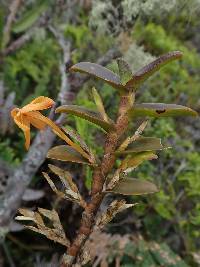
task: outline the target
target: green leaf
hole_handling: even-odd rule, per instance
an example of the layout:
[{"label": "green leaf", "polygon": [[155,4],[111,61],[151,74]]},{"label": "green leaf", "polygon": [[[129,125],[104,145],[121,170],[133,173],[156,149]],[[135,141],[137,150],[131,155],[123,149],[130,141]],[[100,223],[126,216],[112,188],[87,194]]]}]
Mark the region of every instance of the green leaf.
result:
[{"label": "green leaf", "polygon": [[74,65],[69,69],[72,71],[79,72],[83,73],[88,74],[104,81],[111,85],[113,87],[117,89],[125,90],[125,87],[121,84],[119,76],[110,70],[100,65],[94,63],[86,62],[81,62]]},{"label": "green leaf", "polygon": [[91,164],[87,161],[88,160],[80,155],[82,154],[76,153],[78,152],[71,147],[67,145],[59,145],[61,146],[56,146],[50,149],[47,154],[47,158],[55,159],[57,160],[64,161],[77,162],[75,163]]},{"label": "green leaf", "polygon": [[141,104],[136,104],[132,109],[130,112],[130,116],[140,116],[161,117],[180,116],[197,116],[198,114],[197,112],[187,107],[180,105],[173,104],[155,103],[143,103]]},{"label": "green leaf", "polygon": [[26,12],[22,18],[16,23],[13,26],[12,31],[15,33],[20,33],[25,31],[29,28],[36,22],[43,12],[47,9],[49,5],[49,1],[45,0],[46,1],[41,1],[38,3],[36,3],[36,6],[30,10]]},{"label": "green leaf", "polygon": [[134,178],[123,178],[125,179],[121,179],[111,190],[108,191],[111,192],[126,195],[140,195],[154,193],[159,191],[155,184],[152,183],[148,181],[144,181]]},{"label": "green leaf", "polygon": [[104,121],[108,122],[109,120],[109,119],[105,111],[103,103],[101,98],[96,89],[93,86],[92,91],[93,97],[98,110],[104,120]]},{"label": "green leaf", "polygon": [[109,120],[109,122],[108,122],[104,120],[99,112],[97,112],[75,105],[65,105],[61,106],[56,109],[56,113],[68,113],[77,116],[95,124],[99,126],[108,132],[112,130],[115,130],[115,127],[113,121]]},{"label": "green leaf", "polygon": [[125,158],[122,162],[120,168],[121,170],[125,172],[129,169],[132,170],[136,168],[141,164],[144,162],[142,161],[148,160],[157,159],[157,155],[150,151],[144,151],[146,152],[141,152],[134,155],[130,157]]},{"label": "green leaf", "polygon": [[163,149],[163,144],[162,146],[161,140],[160,138],[148,137],[140,137],[140,138],[136,140],[128,146],[127,150],[123,151],[116,151],[116,154],[129,154],[139,152],[148,151],[152,151],[159,150]]},{"label": "green leaf", "polygon": [[122,59],[123,58],[118,58],[117,61],[119,72],[120,78],[120,82],[121,80],[122,85],[126,85],[127,82],[131,79],[132,79],[133,74],[132,73],[131,69],[127,62]]},{"label": "green leaf", "polygon": [[139,70],[133,75],[132,79],[129,80],[125,86],[125,87],[129,89],[136,88],[139,86],[151,76],[156,72],[160,70],[161,67],[174,60],[179,59],[182,57],[182,52],[178,51],[174,51],[167,53],[157,58],[157,59],[150,63],[145,66]]}]

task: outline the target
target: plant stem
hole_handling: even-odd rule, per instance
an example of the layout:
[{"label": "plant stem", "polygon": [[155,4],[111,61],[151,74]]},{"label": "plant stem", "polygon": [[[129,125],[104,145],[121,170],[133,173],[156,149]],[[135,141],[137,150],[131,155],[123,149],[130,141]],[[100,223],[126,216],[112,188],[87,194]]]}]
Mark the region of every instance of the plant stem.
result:
[{"label": "plant stem", "polygon": [[121,97],[119,108],[118,117],[115,125],[116,131],[108,133],[105,144],[104,155],[101,164],[95,170],[93,176],[93,180],[91,192],[91,199],[82,215],[82,218],[79,230],[77,236],[68,250],[68,253],[64,255],[61,267],[70,267],[77,259],[77,257],[81,251],[86,241],[89,237],[93,227],[95,223],[95,217],[101,204],[104,197],[103,188],[107,176],[114,166],[115,162],[115,151],[118,145],[119,141],[121,137],[127,129],[128,125],[128,117],[127,112],[133,105],[133,94],[129,94]]}]

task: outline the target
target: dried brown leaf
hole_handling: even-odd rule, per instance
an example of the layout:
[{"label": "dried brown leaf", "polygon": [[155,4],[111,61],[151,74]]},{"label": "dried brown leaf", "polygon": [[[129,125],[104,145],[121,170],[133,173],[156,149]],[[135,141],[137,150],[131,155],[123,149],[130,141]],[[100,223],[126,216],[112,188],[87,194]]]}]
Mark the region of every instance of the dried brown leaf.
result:
[{"label": "dried brown leaf", "polygon": [[109,223],[115,216],[118,213],[128,208],[135,206],[137,204],[126,204],[126,201],[124,200],[117,200],[113,201],[104,213],[100,215],[96,222],[96,226],[97,226],[101,228],[105,225]]}]

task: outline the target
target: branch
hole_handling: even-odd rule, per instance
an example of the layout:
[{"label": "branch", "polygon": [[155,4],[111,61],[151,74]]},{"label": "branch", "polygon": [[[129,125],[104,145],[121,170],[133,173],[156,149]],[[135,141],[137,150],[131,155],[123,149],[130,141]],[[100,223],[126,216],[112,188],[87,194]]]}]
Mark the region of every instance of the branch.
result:
[{"label": "branch", "polygon": [[20,48],[30,40],[32,36],[34,31],[33,30],[32,28],[31,30],[27,31],[28,32],[24,34],[14,41],[7,47],[2,51],[2,56],[6,56],[14,52]]},{"label": "branch", "polygon": [[[2,197],[2,204],[0,208],[0,227],[4,228],[5,234],[9,229],[9,225],[11,222],[13,217],[20,206],[22,197],[27,187],[31,181],[33,176],[35,175],[39,168],[45,160],[47,152],[51,147],[55,139],[55,134],[48,128],[44,131],[38,133],[29,151],[24,158],[21,164],[8,179],[8,184],[4,194]],[[69,44],[65,46],[63,42],[62,46],[63,52],[63,60],[60,65],[61,75],[61,84],[60,91],[57,98],[57,103],[60,99],[60,92],[65,93],[66,91],[70,91],[70,85],[68,81],[67,74],[63,71],[64,67],[64,62],[66,58],[70,58]],[[61,116],[58,120],[59,123],[62,124],[63,120]],[[50,115],[53,120],[53,109]],[[63,98],[61,102],[64,102]]]},{"label": "branch", "polygon": [[13,2],[11,4],[9,10],[10,8],[10,13],[7,19],[6,24],[4,28],[3,37],[3,42],[2,40],[3,46],[3,48],[6,47],[7,43],[9,43],[10,39],[11,28],[18,10],[22,1],[23,0],[13,0]]},{"label": "branch", "polygon": [[89,237],[92,231],[95,224],[95,218],[97,213],[104,198],[103,188],[107,176],[112,169],[115,163],[115,151],[117,147],[119,141],[122,136],[126,131],[128,126],[128,109],[132,108],[133,102],[129,100],[132,99],[134,95],[122,95],[120,101],[117,120],[115,126],[116,132],[109,132],[106,139],[103,158],[101,164],[94,169],[92,181],[91,195],[91,199],[83,213],[81,223],[76,237],[72,244],[69,248],[66,255],[65,253],[60,267],[72,267],[73,263],[77,263],[78,257],[83,248],[86,241]]}]

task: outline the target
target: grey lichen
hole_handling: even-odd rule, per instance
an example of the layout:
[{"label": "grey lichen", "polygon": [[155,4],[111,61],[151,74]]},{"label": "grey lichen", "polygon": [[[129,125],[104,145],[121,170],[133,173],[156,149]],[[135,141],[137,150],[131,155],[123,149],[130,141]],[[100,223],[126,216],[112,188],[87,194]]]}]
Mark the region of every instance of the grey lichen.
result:
[{"label": "grey lichen", "polygon": [[161,18],[173,12],[176,16],[183,8],[188,10],[188,16],[191,16],[191,14],[197,14],[200,9],[200,0],[192,0],[188,1],[184,0],[124,0],[120,1],[104,0],[93,0],[89,23],[90,27],[95,29],[99,33],[107,34],[116,35],[125,30],[133,26],[135,22],[138,17],[149,18]]}]

